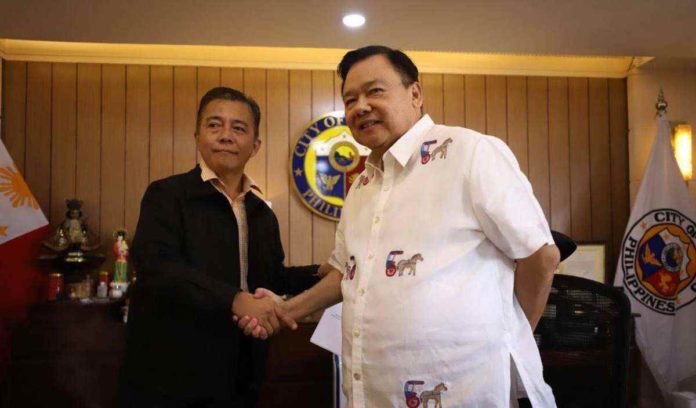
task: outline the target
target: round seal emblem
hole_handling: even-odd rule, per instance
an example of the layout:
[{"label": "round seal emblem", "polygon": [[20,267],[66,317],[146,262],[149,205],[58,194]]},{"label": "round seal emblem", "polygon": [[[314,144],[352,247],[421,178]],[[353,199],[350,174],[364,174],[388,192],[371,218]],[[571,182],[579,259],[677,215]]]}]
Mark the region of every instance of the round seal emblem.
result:
[{"label": "round seal emblem", "polygon": [[340,111],[336,111],[322,115],[314,119],[299,138],[293,147],[290,162],[290,171],[294,187],[302,202],[311,210],[321,216],[336,221],[340,218],[341,212],[345,198],[352,184],[357,181],[359,174],[364,170],[365,162],[371,150],[355,142],[346,124],[344,113]]},{"label": "round seal emblem", "polygon": [[629,293],[638,301],[647,307],[659,313],[670,315],[693,302],[696,298],[696,284],[694,280],[696,273],[696,247],[693,240],[696,235],[696,224],[682,213],[671,209],[656,209],[647,213],[631,227],[622,244],[621,263],[624,278],[623,282]]}]

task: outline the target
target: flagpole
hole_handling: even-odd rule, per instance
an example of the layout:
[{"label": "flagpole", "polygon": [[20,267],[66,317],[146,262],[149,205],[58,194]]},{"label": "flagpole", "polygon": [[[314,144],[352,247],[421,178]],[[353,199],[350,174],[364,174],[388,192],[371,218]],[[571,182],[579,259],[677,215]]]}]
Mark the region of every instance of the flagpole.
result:
[{"label": "flagpole", "polygon": [[667,102],[664,97],[664,93],[662,88],[661,87],[658,95],[658,99],[655,105],[656,111],[657,109],[656,116],[664,116],[667,112],[668,103]]}]

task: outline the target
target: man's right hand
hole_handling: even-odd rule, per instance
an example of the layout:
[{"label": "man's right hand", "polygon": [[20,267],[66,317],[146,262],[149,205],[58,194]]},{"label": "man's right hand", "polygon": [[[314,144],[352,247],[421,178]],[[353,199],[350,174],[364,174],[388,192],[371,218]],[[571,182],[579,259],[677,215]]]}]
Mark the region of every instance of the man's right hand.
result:
[{"label": "man's right hand", "polygon": [[[270,290],[261,288],[257,289],[253,297],[259,300],[267,300],[274,299],[273,301],[277,302],[277,310],[283,311],[277,315],[279,316],[284,312],[294,324],[291,326],[293,329],[297,327],[293,319],[298,319],[308,315],[318,310],[324,309],[340,302],[342,299],[341,287],[342,275],[338,270],[332,268],[320,282],[308,290],[286,301],[284,301]],[[251,315],[240,313],[235,313],[234,319],[238,324],[238,326],[248,334],[263,338],[262,333],[265,327],[257,324],[261,321],[256,319]]]},{"label": "man's right hand", "polygon": [[245,335],[251,335],[257,338],[265,339],[270,336],[280,331],[281,324],[293,329],[298,326],[293,319],[279,306],[271,298],[256,298],[250,294],[245,292],[241,292],[235,296],[232,307],[232,312],[234,316],[247,316],[257,323],[251,325],[247,324],[244,328]]},{"label": "man's right hand", "polygon": [[[263,326],[260,325],[258,320],[248,315],[234,315],[233,320],[237,323],[239,328],[244,331],[244,333],[248,335],[250,334],[257,338],[264,338],[268,337],[268,334]],[[257,288],[253,296],[256,299],[262,299],[264,298],[273,300],[280,309],[287,313],[283,307],[284,301],[280,296],[269,290],[264,288]],[[290,327],[293,331],[297,328],[296,324]]]}]

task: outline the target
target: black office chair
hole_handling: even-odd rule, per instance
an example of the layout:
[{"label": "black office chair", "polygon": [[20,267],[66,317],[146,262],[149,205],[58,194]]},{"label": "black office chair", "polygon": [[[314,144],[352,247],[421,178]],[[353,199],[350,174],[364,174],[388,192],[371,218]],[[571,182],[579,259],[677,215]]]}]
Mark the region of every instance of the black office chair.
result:
[{"label": "black office chair", "polygon": [[629,300],[621,290],[587,279],[564,275],[555,275],[546,309],[535,332],[544,365],[544,378],[553,390],[559,408],[592,407],[625,407],[627,403],[627,387],[631,317]]}]

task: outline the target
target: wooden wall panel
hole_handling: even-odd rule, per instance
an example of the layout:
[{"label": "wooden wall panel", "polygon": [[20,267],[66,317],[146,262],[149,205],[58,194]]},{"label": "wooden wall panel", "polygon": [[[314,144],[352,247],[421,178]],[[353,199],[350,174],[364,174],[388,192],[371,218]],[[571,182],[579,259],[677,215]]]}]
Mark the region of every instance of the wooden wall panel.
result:
[{"label": "wooden wall panel", "polygon": [[448,74],[443,75],[443,102],[444,104],[443,123],[450,126],[459,126],[463,127],[465,124],[465,107],[464,103],[465,99],[464,92],[464,78],[462,75]]},{"label": "wooden wall panel", "polygon": [[344,107],[342,95],[342,81],[338,73],[334,72],[334,111],[344,111]]},{"label": "wooden wall panel", "polygon": [[549,165],[551,170],[549,179],[550,183],[551,228],[568,235],[572,234],[570,190],[570,154],[568,120],[568,80],[564,78],[549,78]]},{"label": "wooden wall panel", "polygon": [[530,77],[527,83],[528,141],[529,161],[528,165],[529,171],[529,178],[537,198],[548,220],[551,220],[550,191],[550,172],[548,112],[548,95],[547,78]]},{"label": "wooden wall panel", "polygon": [[173,172],[176,174],[185,172],[193,168],[196,163],[196,151],[194,134],[196,130],[195,127],[198,105],[197,88],[197,73],[195,67],[175,67],[174,72],[173,143]]},{"label": "wooden wall panel", "polygon": [[215,87],[220,86],[221,82],[221,68],[205,67],[199,67],[197,70],[197,100],[200,100],[201,98],[206,92]]},{"label": "wooden wall panel", "polygon": [[[333,71],[276,70],[236,68],[140,66],[6,62],[3,77],[3,139],[45,212],[55,224],[63,218],[65,198],[73,196],[83,199],[90,226],[109,247],[113,230],[118,227],[135,228],[141,196],[149,181],[189,170],[196,163],[195,124],[198,99],[212,87],[224,85],[245,91],[259,103],[262,113],[260,132],[262,151],[248,164],[248,172],[263,189],[277,216],[288,264],[323,263],[332,250],[336,224],[311,213],[297,197],[289,183],[288,164],[291,147],[314,117],[330,111],[343,109],[340,79]],[[436,122],[468,127],[499,137],[508,143],[526,173],[552,228],[569,234],[578,240],[606,240],[613,264],[628,216],[626,80],[544,78],[441,74],[422,74],[426,110]]]},{"label": "wooden wall panel", "polygon": [[[206,92],[215,87],[220,86],[221,76],[221,68],[205,67],[198,67],[197,70],[197,94],[196,101],[198,102]],[[196,151],[196,162],[200,162],[200,154]]]},{"label": "wooden wall panel", "polygon": [[25,172],[25,146],[26,140],[25,135],[26,127],[25,129],[27,78],[27,62],[3,61],[3,79],[2,96],[3,100],[2,107],[2,134],[3,142],[18,169],[24,176]]},{"label": "wooden wall panel", "polygon": [[608,81],[604,79],[589,79],[589,120],[590,136],[589,143],[591,190],[592,239],[607,242],[607,250],[613,251],[611,239],[611,191],[609,123],[608,92]]},{"label": "wooden wall panel", "polygon": [[101,155],[101,238],[108,248],[112,239],[113,230],[124,226],[125,186],[125,161],[126,155],[125,146],[126,126],[125,128],[126,84],[125,65],[104,65],[102,73],[102,132]]},{"label": "wooden wall panel", "polygon": [[[312,219],[313,215],[297,196],[297,194],[292,194],[289,206],[290,223],[289,246],[286,250],[289,254],[287,258],[290,264],[299,265],[311,263],[313,250],[312,239],[313,235],[312,228]],[[290,146],[292,148],[312,118],[312,80],[310,71],[298,71],[292,70],[290,74],[289,83],[289,112]]]},{"label": "wooden wall panel", "polygon": [[[630,213],[629,194],[628,185],[625,181],[629,179],[628,156],[628,139],[627,96],[626,81],[621,79],[609,79],[609,116],[611,179],[611,195],[612,211],[611,215],[612,227],[612,245],[615,257],[620,251],[621,244]],[[615,271],[613,267],[608,270],[608,282],[613,283]],[[616,265],[615,260],[611,265]]]},{"label": "wooden wall panel", "polygon": [[98,235],[100,231],[101,164],[101,110],[102,66],[97,64],[79,64],[77,68],[77,113],[76,136],[76,197],[82,200],[84,213],[88,218],[88,229]]},{"label": "wooden wall panel", "polygon": [[289,242],[290,220],[289,210],[290,196],[292,188],[289,183],[288,171],[290,148],[290,137],[288,129],[289,123],[289,74],[287,70],[268,70],[267,79],[267,107],[268,111],[267,124],[267,137],[265,142],[267,146],[267,185],[265,193],[266,199],[271,201],[273,210],[278,220],[283,248],[286,252],[286,262],[289,257]]},{"label": "wooden wall panel", "polygon": [[50,63],[30,63],[27,68],[26,113],[25,171],[24,176],[27,183],[43,211],[48,217],[51,213],[50,209],[51,151],[51,100],[52,68]]},{"label": "wooden wall panel", "polygon": [[173,174],[173,107],[174,103],[173,88],[173,67],[153,66],[150,71],[150,156],[149,177],[150,181],[158,180]]},{"label": "wooden wall panel", "polygon": [[424,112],[428,114],[432,118],[435,123],[443,123],[444,117],[443,85],[443,76],[439,74],[422,74],[422,84],[424,99]]},{"label": "wooden wall panel", "polygon": [[589,157],[589,126],[588,103],[588,80],[583,78],[570,78],[569,83],[569,138],[571,175],[571,200],[572,236],[579,240],[591,240],[592,234],[591,199]]},{"label": "wooden wall panel", "polygon": [[507,119],[508,145],[515,155],[522,171],[528,175],[528,145],[527,122],[527,89],[525,77],[507,77]]},{"label": "wooden wall panel", "polygon": [[51,206],[50,219],[53,224],[59,222],[64,218],[65,210],[65,198],[75,198],[76,146],[76,102],[77,68],[76,64],[53,64],[53,70],[51,112],[51,119],[52,123],[51,130],[52,135],[51,140]]},{"label": "wooden wall panel", "polygon": [[151,98],[150,67],[137,65],[127,67],[126,72],[126,136],[125,141],[126,145],[125,168],[125,202],[124,225],[131,234],[135,233],[140,207],[141,198],[150,181],[151,167],[158,167],[158,157],[150,154]]},{"label": "wooden wall panel", "polygon": [[465,127],[484,133],[486,132],[486,90],[485,77],[478,75],[465,75]]},{"label": "wooden wall panel", "polygon": [[220,76],[221,76],[220,83],[221,86],[227,87],[242,91],[244,90],[244,70],[240,68],[222,68]]},{"label": "wooden wall panel", "polygon": [[266,159],[267,139],[266,130],[267,124],[266,91],[266,70],[260,69],[245,69],[243,79],[243,89],[246,94],[250,96],[258,103],[261,113],[261,119],[259,127],[259,137],[262,143],[260,148],[256,155],[247,165],[246,170],[249,175],[258,185],[265,194],[267,184],[266,179]]},{"label": "wooden wall panel", "polygon": [[[334,110],[334,74],[330,71],[312,71],[312,119],[323,114]],[[312,263],[322,263],[326,261],[332,252],[335,233],[335,223],[318,215],[312,214],[312,242],[313,246],[312,255]]]},{"label": "wooden wall panel", "polygon": [[500,76],[485,76],[485,93],[486,103],[485,107],[486,123],[485,133],[499,138],[504,141],[507,141],[507,118],[507,90],[506,77]]}]

